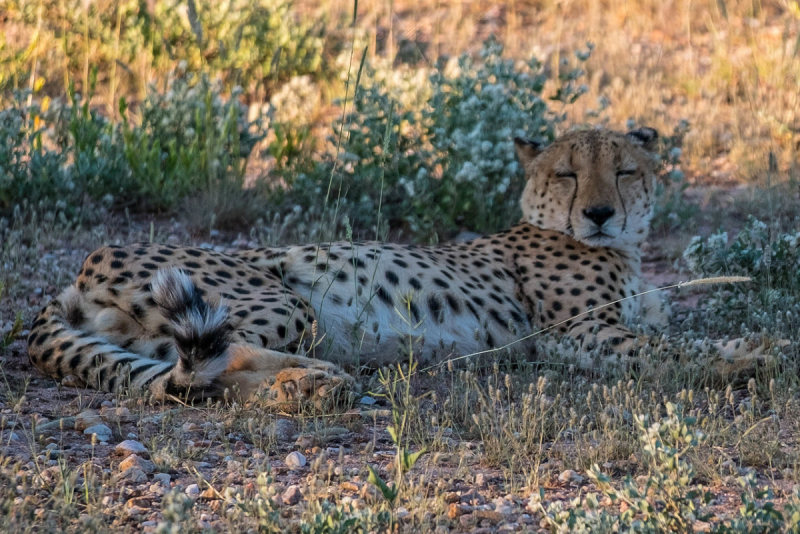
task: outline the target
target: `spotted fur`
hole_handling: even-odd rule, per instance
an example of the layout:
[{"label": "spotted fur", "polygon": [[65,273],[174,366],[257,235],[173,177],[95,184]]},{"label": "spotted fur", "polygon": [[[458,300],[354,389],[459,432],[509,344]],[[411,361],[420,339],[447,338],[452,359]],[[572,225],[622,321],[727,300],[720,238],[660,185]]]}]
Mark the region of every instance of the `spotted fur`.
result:
[{"label": "spotted fur", "polygon": [[[655,189],[651,148],[658,134],[643,128],[625,135],[602,129],[569,133],[544,149],[530,141],[516,140],[517,152],[528,180],[522,199],[523,221],[509,230],[466,243],[437,246],[400,245],[371,242],[321,244],[223,254],[195,248],[152,244],[102,247],[87,258],[76,281],[41,312],[29,333],[30,361],[44,373],[58,379],[68,376],[85,385],[111,391],[124,384],[162,397],[171,394],[219,395],[226,388],[236,388],[248,396],[271,379],[276,399],[321,395],[352,379],[340,369],[386,364],[406,357],[410,342],[419,358],[430,362],[506,345],[534,331],[556,325],[560,333],[579,339],[584,353],[602,343],[614,358],[629,352],[635,339],[626,325],[629,321],[661,322],[660,302],[630,299],[573,320],[574,315],[643,290],[640,274],[640,247],[647,235]],[[530,342],[517,344],[520,350],[531,351]]]}]

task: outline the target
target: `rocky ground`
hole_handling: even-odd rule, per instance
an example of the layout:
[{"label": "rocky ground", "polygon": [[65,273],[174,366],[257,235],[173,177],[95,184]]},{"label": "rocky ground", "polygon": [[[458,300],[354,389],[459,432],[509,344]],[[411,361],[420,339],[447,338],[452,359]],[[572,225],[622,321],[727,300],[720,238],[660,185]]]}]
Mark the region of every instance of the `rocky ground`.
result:
[{"label": "rocky ground", "polygon": [[[335,513],[325,508],[325,501],[355,512],[386,510],[385,499],[369,480],[371,466],[385,480],[394,480],[397,453],[387,427],[396,423],[390,402],[369,391],[376,378],[365,377],[366,388],[346,406],[321,412],[311,405],[293,409],[268,407],[262,403],[191,406],[178,402],[163,404],[134,398],[63,387],[29,369],[23,333],[8,346],[0,366],[1,457],[4,474],[17,485],[5,506],[14,511],[25,510],[32,526],[39,524],[41,530],[81,529],[164,532],[165,525],[179,524],[195,530],[295,530]],[[540,464],[515,467],[512,463],[487,460],[480,436],[432,424],[426,430],[428,450],[413,469],[406,490],[411,497],[392,510],[401,530],[449,532],[544,532],[541,510],[554,502],[569,503],[574,497],[598,490],[585,473],[563,455],[549,454]],[[73,277],[84,257],[98,241],[136,241],[153,232],[166,242],[191,242],[221,250],[257,245],[239,235],[212,234],[198,239],[174,221],[156,225],[134,224],[122,231],[53,234],[43,241],[20,240],[14,256],[5,257],[6,266],[21,274],[10,281],[0,309],[0,325],[7,331],[20,310],[27,325],[39,308]],[[733,476],[714,479],[716,497],[711,507],[719,514],[733,514],[740,503]],[[680,276],[663,256],[650,252],[645,275],[660,285],[675,282]],[[619,477],[638,471],[634,455],[604,462],[602,468]],[[792,477],[772,481],[778,499],[792,491]],[[447,390],[435,378],[415,383],[415,390]],[[428,412],[436,413],[436,399],[422,400]],[[408,447],[413,451],[421,449],[413,439]]]}]

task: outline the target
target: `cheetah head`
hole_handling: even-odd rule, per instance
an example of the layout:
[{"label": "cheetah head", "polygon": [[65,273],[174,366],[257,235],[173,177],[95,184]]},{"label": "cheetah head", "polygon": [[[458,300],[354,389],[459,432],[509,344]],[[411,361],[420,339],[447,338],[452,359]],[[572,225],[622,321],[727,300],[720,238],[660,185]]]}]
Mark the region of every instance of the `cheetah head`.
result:
[{"label": "cheetah head", "polygon": [[630,250],[638,247],[647,237],[655,199],[654,147],[659,136],[655,129],[641,128],[623,134],[604,129],[588,130],[567,133],[545,148],[537,143],[519,138],[515,139],[516,151],[525,171],[527,182],[521,201],[524,220],[539,227],[563,232],[590,246],[600,246],[623,250]]}]

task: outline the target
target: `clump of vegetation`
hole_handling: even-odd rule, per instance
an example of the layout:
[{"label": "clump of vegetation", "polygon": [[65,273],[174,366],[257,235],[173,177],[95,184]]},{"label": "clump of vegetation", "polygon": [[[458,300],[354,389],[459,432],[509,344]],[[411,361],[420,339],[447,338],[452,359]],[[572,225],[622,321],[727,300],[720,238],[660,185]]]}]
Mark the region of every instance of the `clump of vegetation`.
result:
[{"label": "clump of vegetation", "polygon": [[751,216],[744,228],[731,241],[727,232],[719,231],[706,238],[695,237],[685,250],[684,257],[692,271],[702,276],[734,275],[751,277],[752,283],[748,284],[723,286],[711,292],[708,297],[708,306],[711,313],[723,312],[726,320],[736,324],[745,325],[750,331],[759,332],[764,329],[787,339],[796,339],[800,328],[800,230],[780,232]]},{"label": "clump of vegetation", "polygon": [[[493,38],[484,44],[479,61],[466,54],[461,56],[456,65],[434,69],[428,80],[430,97],[427,104],[420,109],[407,108],[392,95],[388,87],[375,82],[373,72],[367,65],[356,88],[351,111],[333,124],[331,139],[335,146],[341,140],[341,150],[288,180],[291,186],[283,201],[317,214],[329,205],[348,215],[356,228],[374,228],[381,217],[390,227],[428,238],[464,227],[489,232],[503,228],[519,217],[518,198],[524,185],[513,147],[513,137],[520,136],[546,141],[553,138],[555,125],[564,118],[552,110],[546,101],[545,88],[549,76],[534,57],[523,64],[503,57],[503,46]],[[576,66],[559,74],[559,90],[551,99],[565,104],[574,102],[586,89],[578,83],[584,72]],[[576,55],[578,64],[590,57],[587,51]]]},{"label": "clump of vegetation", "polygon": [[328,41],[325,20],[317,17],[302,17],[288,0],[238,0],[208,3],[190,0],[186,3],[163,0],[145,3],[134,1],[111,2],[104,0],[88,3],[78,0],[44,0],[40,2],[4,2],[4,28],[35,36],[26,48],[18,48],[0,40],[0,91],[6,96],[13,90],[31,88],[30,80],[52,97],[67,90],[60,80],[74,80],[83,94],[89,93],[91,83],[90,66],[103,72],[98,96],[112,115],[119,96],[124,95],[137,100],[145,97],[148,85],[152,80],[166,81],[178,63],[184,62],[190,71],[201,72],[220,79],[228,90],[238,85],[245,88],[249,95],[268,98],[275,89],[293,76],[308,74],[322,77],[326,71],[322,58]]},{"label": "clump of vegetation", "polygon": [[67,106],[46,99],[40,104],[27,105],[25,93],[19,93],[12,106],[0,112],[0,128],[4,142],[0,147],[0,209],[8,209],[24,200],[30,203],[61,201],[71,208],[82,206],[86,201],[99,201],[108,206],[144,208],[154,210],[169,208],[188,195],[230,183],[242,188],[247,159],[257,143],[265,134],[265,126],[260,118],[249,122],[245,110],[236,98],[223,99],[220,86],[210,82],[206,76],[178,70],[163,94],[153,87],[138,109],[135,120],[129,119],[124,98],[120,102],[121,123],[114,123],[89,105],[89,101],[71,89]]},{"label": "clump of vegetation", "polygon": [[699,520],[706,523],[709,531],[716,533],[749,532],[796,532],[800,525],[800,494],[793,493],[781,512],[775,506],[772,493],[767,488],[760,488],[752,473],[739,479],[742,486],[740,516],[726,521],[717,519],[710,513],[709,505],[716,496],[695,481],[696,474],[690,460],[693,451],[707,442],[707,436],[696,427],[696,418],[683,415],[681,406],[668,403],[664,406],[667,417],[653,423],[647,416],[637,416],[636,421],[644,464],[648,474],[638,477],[627,475],[618,490],[611,477],[604,475],[598,465],[587,471],[588,477],[596,486],[606,501],[602,506],[597,494],[590,493],[585,498],[577,497],[567,508],[560,502],[552,503],[545,507],[542,503],[544,492],[540,490],[538,505],[551,532],[605,532],[610,531],[651,533],[664,532],[692,532]]}]

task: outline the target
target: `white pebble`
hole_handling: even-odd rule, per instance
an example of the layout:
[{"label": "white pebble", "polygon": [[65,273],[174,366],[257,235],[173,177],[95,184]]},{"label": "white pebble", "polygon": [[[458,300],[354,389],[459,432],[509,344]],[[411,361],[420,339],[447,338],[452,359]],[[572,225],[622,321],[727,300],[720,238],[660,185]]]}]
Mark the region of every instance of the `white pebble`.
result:
[{"label": "white pebble", "polygon": [[286,456],[285,461],[286,465],[291,469],[295,469],[300,468],[305,466],[307,462],[305,457],[301,452],[295,451],[290,453]]},{"label": "white pebble", "polygon": [[126,457],[135,454],[143,454],[148,452],[144,445],[137,441],[130,440],[126,440],[116,445],[115,449],[116,453]]},{"label": "white pebble", "polygon": [[88,427],[84,430],[84,434],[88,436],[96,435],[97,442],[106,442],[111,439],[113,434],[111,429],[107,426],[103,424],[99,424]]}]

